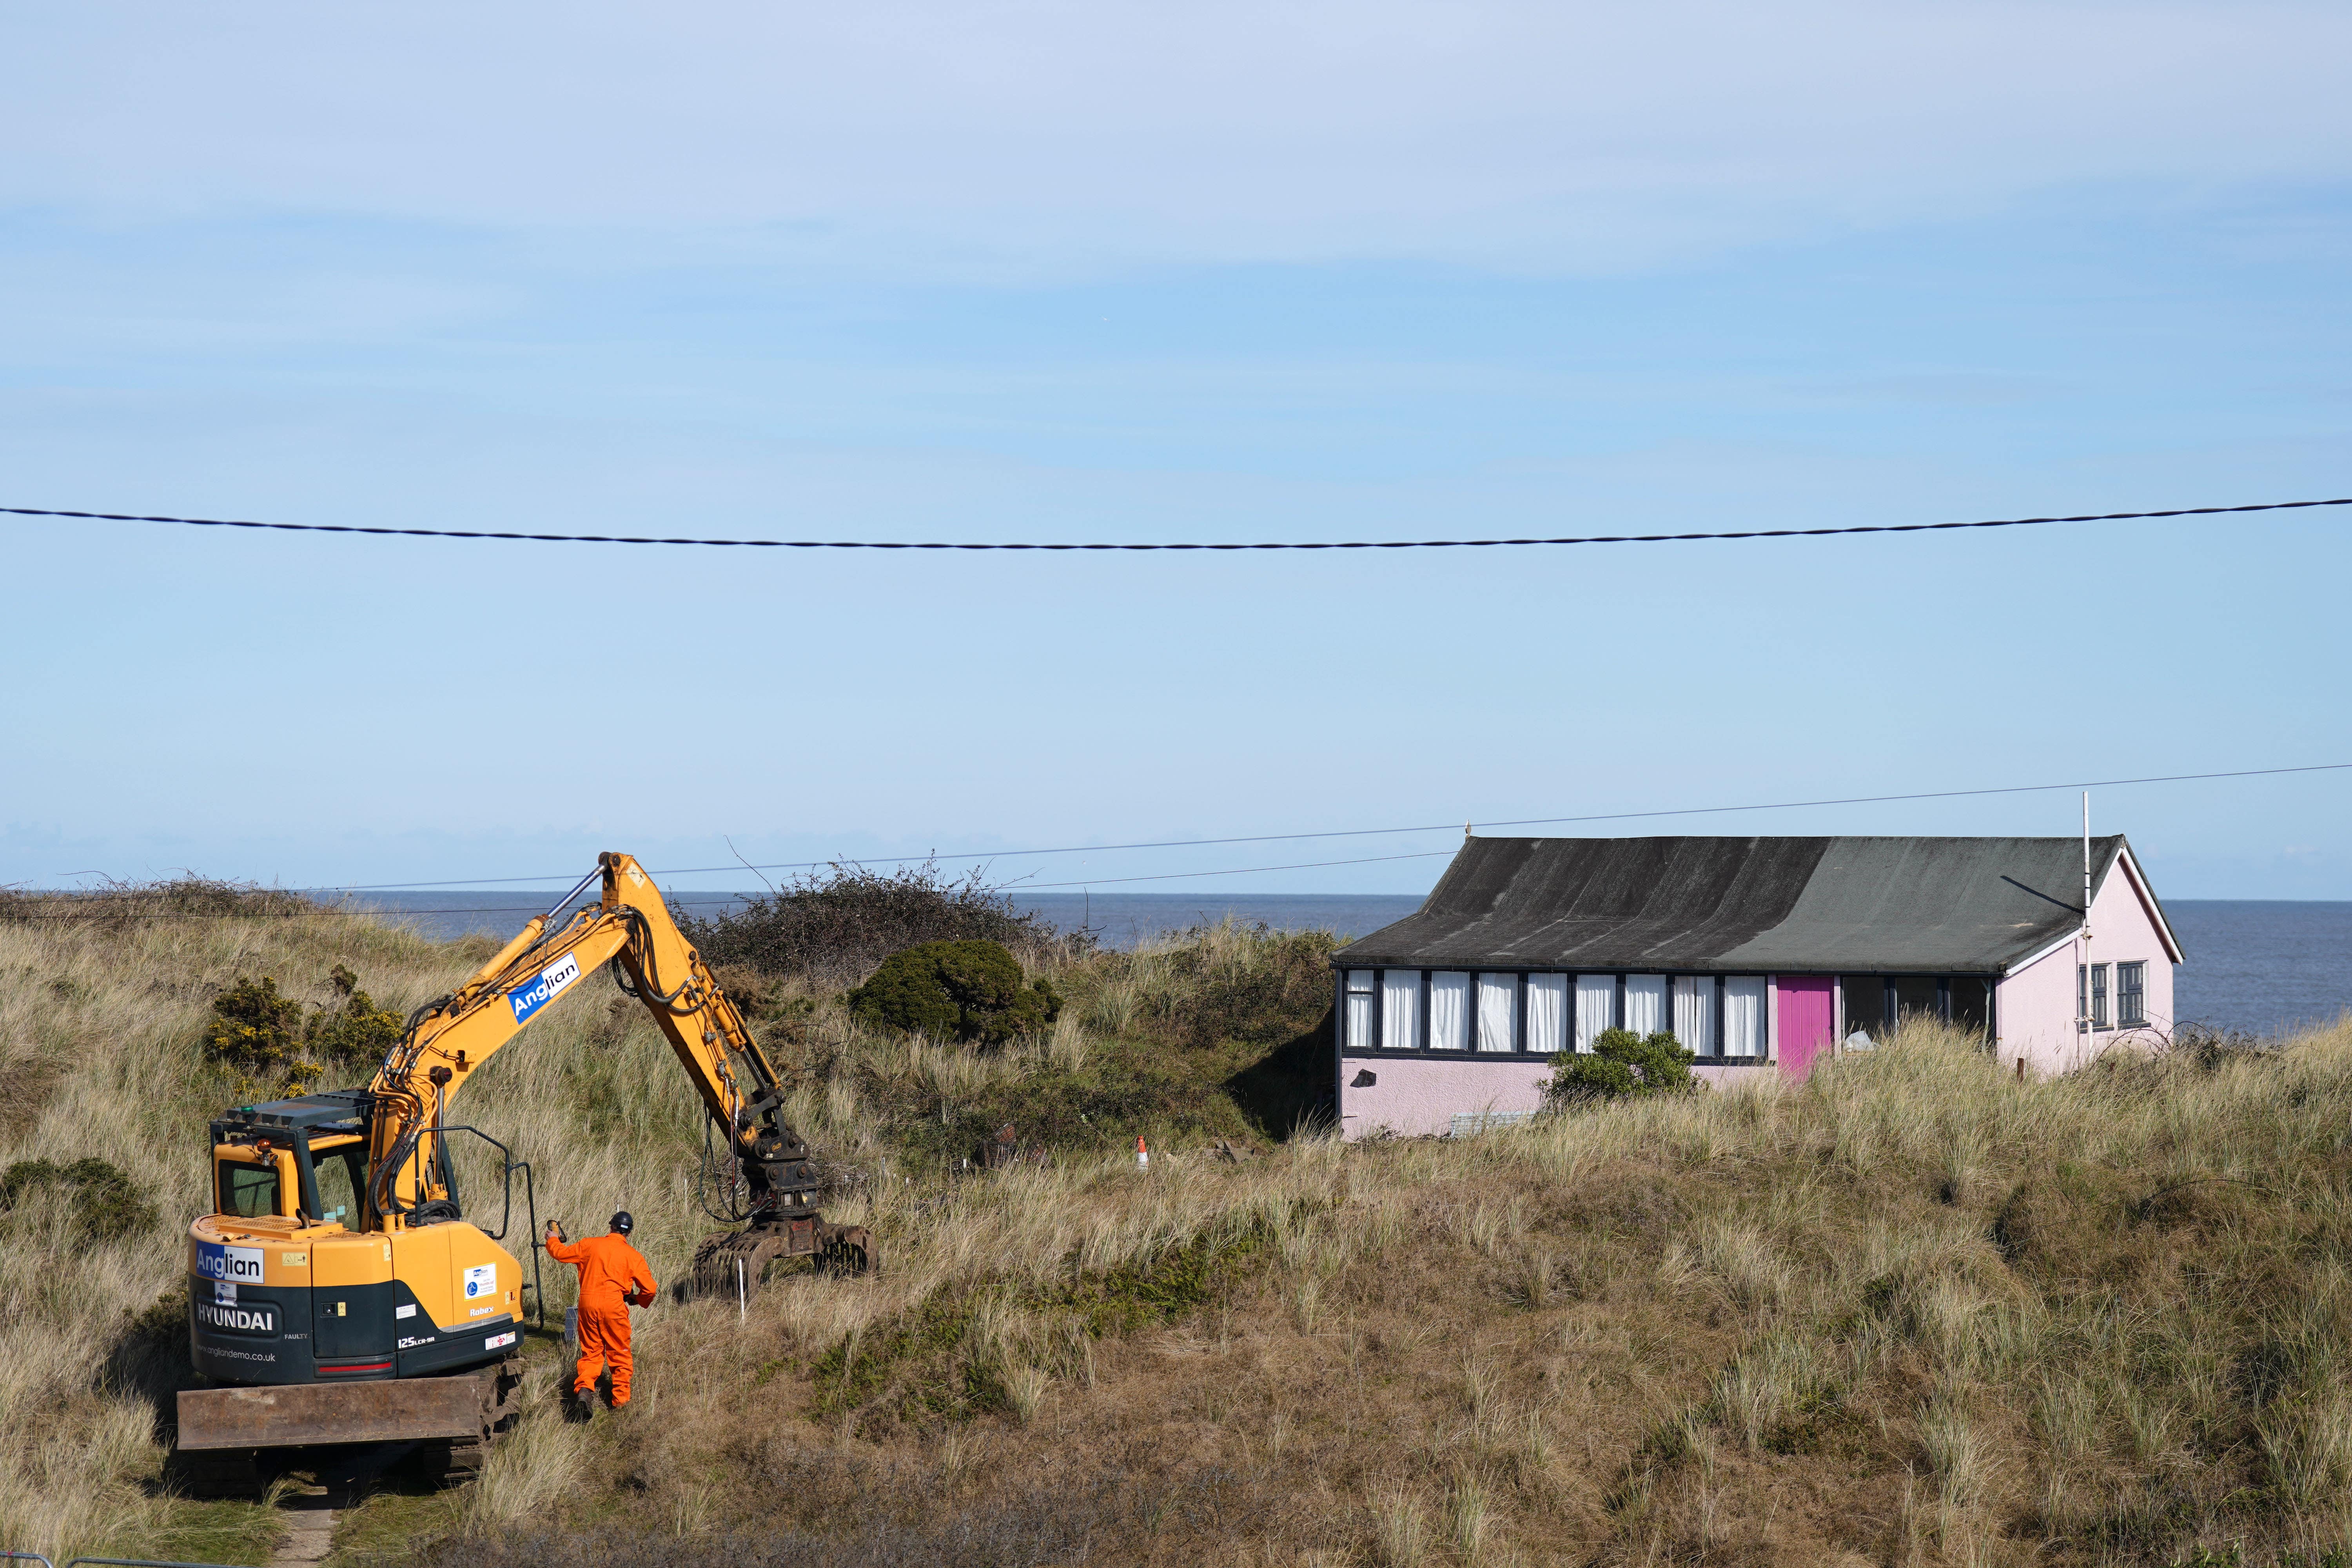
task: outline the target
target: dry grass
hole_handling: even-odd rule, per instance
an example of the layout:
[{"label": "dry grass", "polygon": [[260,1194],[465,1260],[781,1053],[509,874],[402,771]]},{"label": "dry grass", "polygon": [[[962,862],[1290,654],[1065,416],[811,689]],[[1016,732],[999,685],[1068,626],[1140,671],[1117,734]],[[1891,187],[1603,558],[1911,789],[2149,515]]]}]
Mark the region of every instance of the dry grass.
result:
[{"label": "dry grass", "polygon": [[[1186,986],[1278,999],[1297,966],[1231,933],[1062,975],[1070,1020],[1037,1045],[991,1056],[858,1036],[825,998],[781,987],[770,1020],[794,1072],[793,1116],[856,1184],[833,1208],[878,1229],[888,1270],[869,1280],[778,1279],[739,1321],[733,1302],[665,1303],[640,1319],[638,1399],[625,1415],[583,1429],[554,1421],[542,1371],[523,1427],[478,1483],[418,1521],[467,1540],[447,1558],[513,1567],[575,1559],[586,1547],[538,1533],[557,1515],[605,1532],[595,1551],[618,1562],[1134,1562],[1214,1553],[1255,1563],[2168,1563],[2242,1542],[2250,1563],[2352,1543],[2352,1024],[2258,1055],[2109,1063],[2065,1080],[2018,1084],[1953,1039],[1918,1028],[1795,1089],[1760,1077],[1737,1091],[1575,1114],[1467,1140],[1348,1147],[1309,1136],[1234,1164],[1177,1140],[1142,1174],[1119,1147],[952,1182],[936,1163],[908,1182],[904,1116],[1097,1069],[1145,1039],[1184,1052]],[[444,990],[470,955],[341,917],[136,922],[103,931],[0,923],[0,1070],[10,1090],[0,1157],[115,1157],[167,1211],[158,1234],[91,1247],[37,1203],[4,1221],[21,1284],[0,1338],[0,1545],[167,1556],[211,1515],[158,1492],[152,1403],[169,1363],[126,1329],[179,1275],[175,1226],[202,1201],[201,1125],[228,1094],[194,1047],[211,990],[254,973],[319,1003],[338,960],[395,1008]],[[589,994],[551,1014],[478,1075],[461,1107],[538,1165],[541,1212],[583,1228],[625,1204],[659,1274],[675,1279],[708,1224],[694,1206],[698,1110],[657,1035]]]},{"label": "dry grass", "polygon": [[[1103,1495],[1229,1498],[1215,1508],[1115,1513],[1084,1554],[1118,1562],[1208,1549],[1286,1563],[1317,1552],[1370,1562],[2172,1563],[2234,1541],[2265,1555],[2344,1544],[2352,1474],[2352,1405],[2337,1385],[2352,1341],[2346,1112],[2352,1110],[2352,1028],[2338,1026],[2261,1058],[2116,1063],[2062,1082],[2019,1084],[1931,1029],[1824,1070],[1813,1083],[1577,1115],[1466,1142],[1349,1148],[1310,1140],[1240,1168],[1175,1155],[1142,1178],[1119,1159],[1019,1173],[881,1214],[905,1271],[885,1280],[763,1302],[748,1332],[783,1369],[757,1400],[727,1390],[641,1442],[751,1455],[784,1440],[928,1473],[958,1500],[1022,1499],[1055,1475]],[[937,1357],[998,1358],[1034,1381],[997,1405],[927,1406],[912,1375],[816,1415],[818,1369],[851,1333],[874,1345],[959,1292],[1008,1289],[1049,1304],[1059,1281],[1150,1265],[1193,1235],[1258,1235],[1201,1308],[1057,1359],[1052,1306],[975,1312]],[[706,1471],[702,1504],[735,1531],[774,1514],[815,1530],[833,1510],[898,1507],[883,1493],[779,1491],[750,1468]],[[682,1313],[647,1359],[677,1368],[708,1340]]]}]

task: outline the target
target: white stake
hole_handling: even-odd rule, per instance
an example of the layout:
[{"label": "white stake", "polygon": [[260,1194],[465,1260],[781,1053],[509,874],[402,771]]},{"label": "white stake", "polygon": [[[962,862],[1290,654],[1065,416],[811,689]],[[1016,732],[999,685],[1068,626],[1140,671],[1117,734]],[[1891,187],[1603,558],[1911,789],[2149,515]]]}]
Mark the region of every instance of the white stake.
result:
[{"label": "white stake", "polygon": [[2086,789],[2082,795],[2083,902],[2077,939],[2077,1058],[2095,1043],[2091,1032],[2091,987],[2088,968],[2092,934],[2090,921],[2092,888],[2089,795]]},{"label": "white stake", "polygon": [[739,1257],[738,1261],[739,1305],[739,1321],[747,1319],[748,1311],[745,1265],[744,1260]]}]

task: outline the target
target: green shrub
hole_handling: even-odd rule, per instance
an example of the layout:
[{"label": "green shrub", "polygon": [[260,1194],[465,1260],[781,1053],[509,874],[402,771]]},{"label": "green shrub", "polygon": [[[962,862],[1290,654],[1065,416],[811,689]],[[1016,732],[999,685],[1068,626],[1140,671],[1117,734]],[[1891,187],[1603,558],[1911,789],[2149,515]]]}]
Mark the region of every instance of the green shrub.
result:
[{"label": "green shrub", "polygon": [[992,1045],[1045,1030],[1059,1014],[1062,999],[1044,980],[1024,984],[1021,966],[1002,944],[987,941],[929,942],[887,957],[866,983],[847,994],[849,1011],[859,1023],[949,1039]]},{"label": "green shrub", "polygon": [[303,1006],[298,1000],[280,995],[272,976],[252,982],[240,975],[235,985],[213,999],[214,1016],[207,1024],[204,1043],[206,1055],[238,1076],[240,1092],[249,1092],[257,1084],[283,1095],[302,1093],[321,1068],[306,1055],[300,1032]]},{"label": "green shrub", "polygon": [[406,1022],[399,1014],[379,1007],[359,985],[356,973],[339,963],[331,972],[330,982],[343,999],[340,1008],[305,1008],[299,1000],[280,994],[272,976],[252,981],[240,976],[236,984],[215,998],[204,1041],[206,1056],[236,1074],[243,1093],[258,1089],[283,1096],[304,1093],[330,1062],[346,1066],[381,1061],[404,1035]]},{"label": "green shrub", "polygon": [[1623,1029],[1610,1029],[1596,1037],[1591,1053],[1561,1052],[1550,1058],[1554,1073],[1547,1092],[1555,1102],[1571,1103],[1687,1092],[1694,1083],[1689,1069],[1695,1056],[1668,1032],[1658,1032],[1643,1037]]},{"label": "green shrub", "polygon": [[340,1062],[368,1063],[382,1061],[405,1033],[405,1021],[399,1014],[377,1007],[368,994],[357,988],[357,975],[340,963],[331,971],[331,982],[345,1000],[341,1011],[314,1010],[304,1027],[304,1043],[319,1058]]},{"label": "green shrub", "polygon": [[[1333,932],[1276,931],[1264,921],[1246,926],[1228,917],[1215,925],[1196,925],[1169,939],[1158,956],[1157,1006],[1148,1006],[1140,1022],[1151,1034],[1190,1046],[1205,1047],[1230,1040],[1275,1045],[1324,1026],[1333,1005],[1329,958],[1340,943]],[[1127,963],[1129,973],[1150,968],[1152,956]]]},{"label": "green shrub", "polygon": [[156,1208],[123,1171],[105,1160],[87,1158],[62,1164],[43,1159],[14,1163],[0,1173],[0,1214],[12,1211],[35,1191],[46,1188],[64,1188],[70,1195],[75,1228],[85,1239],[108,1241],[145,1230],[156,1223]]}]

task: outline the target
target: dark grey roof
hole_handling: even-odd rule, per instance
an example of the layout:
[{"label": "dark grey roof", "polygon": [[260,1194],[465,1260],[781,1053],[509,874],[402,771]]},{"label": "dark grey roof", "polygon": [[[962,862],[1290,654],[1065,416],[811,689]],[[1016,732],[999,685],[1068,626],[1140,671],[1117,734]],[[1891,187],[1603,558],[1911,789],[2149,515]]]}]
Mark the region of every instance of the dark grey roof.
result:
[{"label": "dark grey roof", "polygon": [[[1723,971],[1996,973],[2072,932],[2081,922],[2082,840],[2063,837],[1673,837],[1598,839],[1468,838],[1419,911],[1340,950],[1339,964]],[[2118,835],[2091,840],[2095,884],[2102,883],[2128,847]]]}]

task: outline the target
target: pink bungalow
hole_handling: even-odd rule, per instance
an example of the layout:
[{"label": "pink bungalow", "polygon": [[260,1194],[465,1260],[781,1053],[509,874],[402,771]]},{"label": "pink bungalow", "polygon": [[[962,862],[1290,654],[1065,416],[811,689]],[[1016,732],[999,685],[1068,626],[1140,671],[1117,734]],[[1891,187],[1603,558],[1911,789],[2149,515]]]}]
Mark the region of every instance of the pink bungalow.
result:
[{"label": "pink bungalow", "polygon": [[2168,1031],[2179,944],[2124,837],[2090,840],[2093,895],[2087,930],[2082,910],[2084,842],[2080,838],[1843,837],[1468,838],[1418,913],[1353,942],[1335,955],[1338,1103],[1345,1135],[1448,1133],[1523,1115],[1539,1107],[1551,1054],[1587,1050],[1603,1029],[1670,1030],[1698,1057],[1697,1076],[1721,1084],[1762,1069],[1801,1079],[1821,1055],[1873,1048],[1901,1016],[1924,1013],[1983,1033],[1989,1053],[2042,1074],[2068,1070],[2122,1039]]}]

